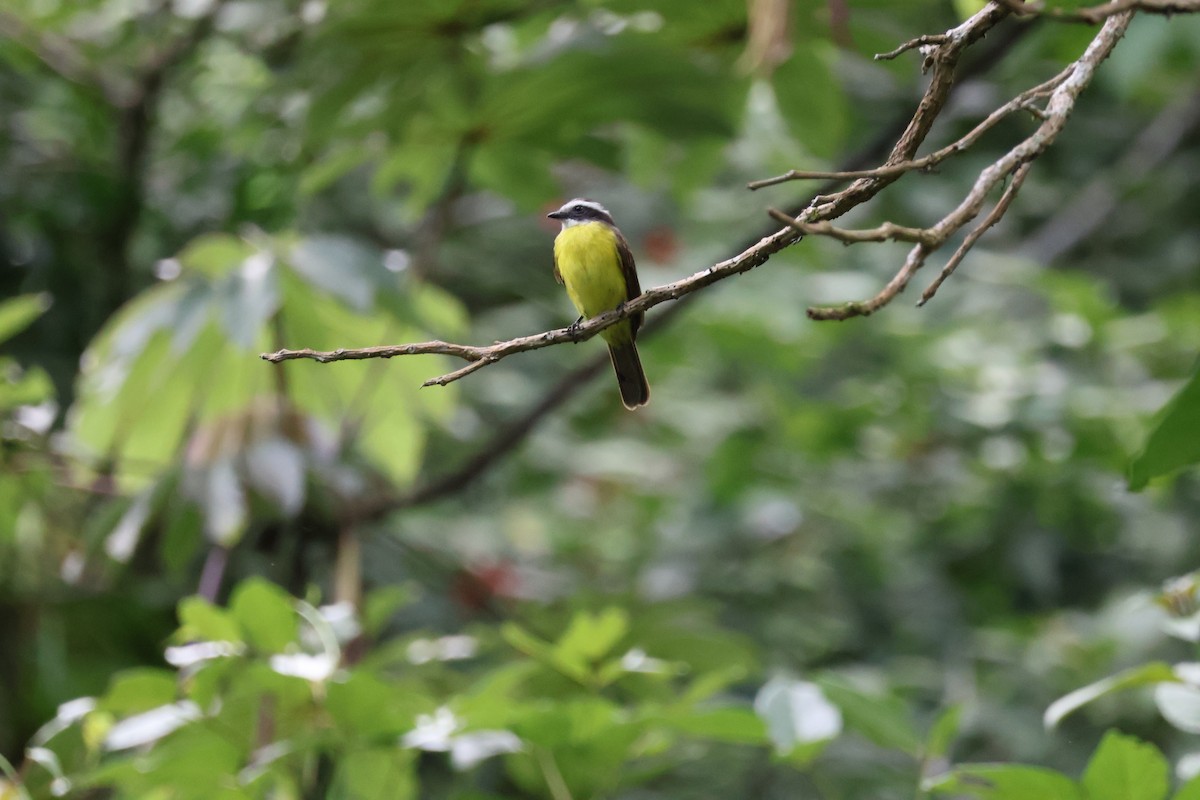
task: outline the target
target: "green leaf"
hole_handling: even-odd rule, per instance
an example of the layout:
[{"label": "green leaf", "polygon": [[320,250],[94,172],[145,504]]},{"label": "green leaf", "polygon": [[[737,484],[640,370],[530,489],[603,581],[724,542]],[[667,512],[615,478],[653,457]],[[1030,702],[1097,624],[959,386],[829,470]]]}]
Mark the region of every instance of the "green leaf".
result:
[{"label": "green leaf", "polygon": [[0,302],[0,343],[4,342],[27,327],[51,306],[51,295],[44,293],[22,295]]},{"label": "green leaf", "polygon": [[290,251],[289,262],[291,267],[307,281],[324,292],[334,295],[356,310],[368,310],[374,303],[376,289],[385,284],[395,282],[395,276],[385,270],[381,254],[347,237],[323,236],[312,236],[299,241]]},{"label": "green leaf", "polygon": [[296,643],[298,638],[297,616],[293,606],[293,598],[278,586],[264,579],[255,577],[243,581],[233,592],[230,603],[230,610],[242,629],[246,632],[248,642],[262,652],[277,653]]},{"label": "green leaf", "polygon": [[[297,361],[286,365],[291,398],[302,410],[346,428],[357,426],[356,445],[398,485],[406,485],[419,470],[426,437],[424,415],[436,408],[452,409],[447,404],[456,394],[438,389],[420,389],[421,381],[440,370],[436,359],[405,359],[347,362],[330,369],[325,365]],[[423,338],[422,331],[378,310],[373,315],[356,312],[328,293],[314,290],[309,283],[290,271],[284,274],[283,340],[291,346],[305,346],[320,349],[374,345],[391,341],[411,341]]]},{"label": "green leaf", "polygon": [[366,148],[354,146],[346,146],[327,152],[301,174],[298,190],[302,195],[312,195],[324,189],[347,173],[361,165],[371,157],[371,152]]},{"label": "green leaf", "polygon": [[953,6],[959,19],[964,20],[977,13],[986,5],[987,0],[954,0]]},{"label": "green leaf", "polygon": [[181,250],[177,257],[185,271],[195,273],[210,278],[223,278],[241,265],[249,257],[255,253],[255,248],[245,240],[229,234],[219,233],[209,233],[194,238]]},{"label": "green leaf", "polygon": [[338,761],[333,783],[328,796],[332,800],[404,800],[417,797],[418,786],[415,773],[415,756],[413,752],[401,749],[398,745],[350,752],[342,756]]},{"label": "green leaf", "polygon": [[1086,704],[1100,697],[1113,692],[1137,687],[1165,682],[1175,682],[1179,680],[1172,667],[1164,662],[1151,662],[1119,673],[1075,690],[1053,702],[1045,711],[1043,720],[1046,728],[1053,728],[1066,716]]},{"label": "green leaf", "polygon": [[961,766],[946,774],[927,781],[923,786],[927,791],[961,796],[965,794],[990,800],[1082,800],[1083,794],[1078,784],[1060,773],[1040,767],[1002,764],[981,764]]},{"label": "green leaf", "polygon": [[847,108],[845,98],[834,71],[830,68],[830,62],[836,55],[817,46],[804,46],[796,49],[790,58],[773,73],[772,82],[779,111],[788,124],[793,136],[804,145],[809,152],[821,158],[834,158],[844,147]]},{"label": "green leaf", "polygon": [[1200,462],[1200,368],[1163,409],[1141,452],[1130,462],[1128,478],[1130,488],[1135,491],[1144,488],[1151,479],[1170,473],[1184,466]]},{"label": "green leaf", "polygon": [[644,725],[630,722],[624,709],[602,698],[597,697],[550,704],[538,704],[510,727],[523,740],[532,745],[525,753],[513,754],[505,759],[513,778],[528,794],[544,795],[544,774],[534,753],[539,751],[550,754],[572,794],[579,797],[611,796],[610,788],[622,775],[634,744],[642,733]]},{"label": "green leaf", "polygon": [[370,636],[378,636],[389,622],[396,611],[412,603],[416,598],[417,590],[413,584],[395,584],[376,589],[368,594],[363,605],[362,620],[364,631]]},{"label": "green leaf", "polygon": [[500,631],[503,639],[520,652],[541,659],[551,659],[553,655],[553,646],[537,637],[516,623],[509,621],[503,624]]},{"label": "green leaf", "polygon": [[437,706],[436,698],[418,688],[406,686],[393,680],[385,682],[374,675],[360,670],[350,675],[345,681],[331,682],[326,685],[327,696],[325,705],[343,736],[364,738],[397,737],[411,729],[418,714],[432,712]]},{"label": "green leaf", "polygon": [[1169,785],[1169,766],[1164,756],[1155,746],[1110,730],[1095,751],[1082,777],[1082,784],[1088,794],[1088,800],[1161,800],[1166,797]]},{"label": "green leaf", "polygon": [[54,392],[53,384],[47,373],[38,367],[21,368],[14,359],[0,358],[0,376],[4,376],[0,383],[0,409],[8,409],[23,405],[32,405],[43,401],[52,396]]},{"label": "green leaf", "polygon": [[623,609],[611,607],[597,614],[583,611],[576,614],[565,632],[556,645],[556,651],[564,659],[589,663],[594,663],[610,653],[617,644],[629,631],[629,616]]},{"label": "green leaf", "polygon": [[696,677],[688,687],[682,697],[683,702],[690,703],[697,703],[708,699],[717,693],[746,677],[747,671],[742,665],[734,665],[729,667],[708,671]]},{"label": "green leaf", "polygon": [[114,460],[126,480],[145,482],[145,470],[136,470],[129,464],[164,464],[172,460],[189,425],[195,423],[197,407],[223,400],[227,409],[231,392],[243,403],[258,387],[269,388],[269,374],[242,353],[233,353],[211,324],[182,353],[174,347],[178,329],[187,304],[195,302],[195,295],[180,283],[152,287],[121,309],[95,338],[85,354],[74,406],[69,421],[71,432],[96,455]]},{"label": "green leaf", "polygon": [[202,530],[203,522],[201,511],[192,503],[171,503],[171,508],[164,526],[160,551],[165,566],[177,579],[186,574],[190,575],[189,566],[203,542]]},{"label": "green leaf", "polygon": [[958,734],[962,713],[962,704],[955,704],[948,708],[939,715],[931,728],[925,748],[925,758],[941,758],[946,756],[954,739]]},{"label": "green leaf", "polygon": [[590,671],[587,664],[577,659],[565,658],[558,648],[542,640],[515,623],[506,621],[501,628],[501,637],[517,650],[534,658],[541,663],[557,671],[578,682],[587,683],[590,677]]},{"label": "green leaf", "polygon": [[[236,786],[236,773],[248,754],[235,744],[227,734],[198,724],[187,724],[156,744],[132,773],[126,773],[119,783],[123,790],[122,795],[132,797],[172,797],[181,800],[231,800],[238,795],[229,791],[230,786]],[[106,772],[102,769],[88,779],[93,785],[101,783]],[[120,766],[131,762],[124,760],[108,762],[118,769],[112,776],[121,776]]]},{"label": "green leaf", "polygon": [[125,670],[117,675],[109,689],[99,703],[97,707],[120,716],[130,715],[173,703],[177,698],[178,691],[175,673],[165,670],[146,668]]},{"label": "green leaf", "polygon": [[558,185],[553,177],[553,159],[542,149],[520,143],[500,142],[479,149],[470,160],[469,177],[472,183],[512,200],[520,210],[528,212],[536,209],[558,193]]},{"label": "green leaf", "polygon": [[1184,783],[1172,797],[1172,800],[1200,800],[1200,776],[1196,776]]},{"label": "green leaf", "polygon": [[769,743],[766,722],[750,708],[737,707],[690,710],[666,714],[662,720],[672,730],[698,738],[731,743],[761,745]]},{"label": "green leaf", "polygon": [[374,194],[381,197],[393,194],[397,183],[404,183],[406,191],[404,209],[411,216],[418,217],[437,199],[454,167],[459,150],[454,135],[443,131],[429,132],[420,130],[427,120],[422,118],[415,121],[405,141],[405,146],[393,150],[380,164],[374,173],[371,187]]},{"label": "green leaf", "polygon": [[182,643],[199,640],[238,643],[244,642],[242,630],[237,621],[229,612],[216,606],[203,597],[193,596],[182,599],[177,607],[181,626],[175,637]]},{"label": "green leaf", "polygon": [[280,292],[278,282],[278,271],[273,256],[269,253],[259,251],[248,256],[237,269],[215,284],[213,299],[215,311],[224,329],[228,340],[248,352],[255,351],[269,320],[280,307]]},{"label": "green leaf", "polygon": [[601,125],[618,121],[640,123],[676,140],[732,136],[744,94],[742,82],[731,75],[633,37],[615,37],[604,41],[595,51],[571,50],[553,61],[489,76],[477,125],[487,131],[491,140],[518,140],[558,151],[568,150]]},{"label": "green leaf", "polygon": [[921,748],[921,740],[909,717],[907,706],[897,697],[864,693],[838,678],[824,677],[817,681],[825,694],[842,712],[847,730],[855,731],[881,747],[899,749],[916,756]]}]

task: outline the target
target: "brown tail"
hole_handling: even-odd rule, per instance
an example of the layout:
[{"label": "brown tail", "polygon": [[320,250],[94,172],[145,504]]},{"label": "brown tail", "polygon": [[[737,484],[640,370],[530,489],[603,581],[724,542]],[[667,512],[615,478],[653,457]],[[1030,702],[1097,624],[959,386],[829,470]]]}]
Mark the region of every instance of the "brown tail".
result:
[{"label": "brown tail", "polygon": [[632,410],[649,402],[650,389],[642,367],[635,343],[631,341],[609,345],[609,352],[617,378],[623,406]]}]

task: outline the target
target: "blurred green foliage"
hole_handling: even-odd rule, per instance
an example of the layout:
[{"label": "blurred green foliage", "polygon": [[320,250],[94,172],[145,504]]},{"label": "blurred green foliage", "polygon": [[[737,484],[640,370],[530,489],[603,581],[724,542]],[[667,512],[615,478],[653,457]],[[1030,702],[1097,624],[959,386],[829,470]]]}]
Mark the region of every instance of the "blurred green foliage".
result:
[{"label": "blurred green foliage", "polygon": [[[837,326],[806,321],[805,306],[871,295],[902,263],[904,247],[801,242],[741,279],[713,286],[643,339],[655,403],[631,416],[606,380],[560,383],[596,346],[556,347],[511,357],[445,389],[418,386],[454,366],[440,357],[268,366],[257,354],[287,346],[325,349],[435,339],[484,343],[566,324],[570,310],[549,272],[552,236],[541,212],[579,194],[609,205],[636,250],[643,286],[667,283],[733,254],[770,230],[763,208],[803,203],[818,188],[789,184],[749,196],[744,182],[796,168],[828,169],[859,153],[876,162],[920,93],[919,54],[876,63],[869,55],[956,24],[971,3],[790,2],[785,23],[765,3],[640,0],[406,2],[10,2],[0,17],[0,313],[0,797],[678,798],[707,797],[1200,798],[1197,584],[1187,573],[1199,562],[1200,309],[1194,212],[1200,201],[1200,17],[1138,18],[1007,215],[925,310],[898,303],[873,318]],[[994,61],[962,83],[933,137],[939,145],[1079,54],[1093,28],[1007,22],[987,37]],[[979,170],[1029,126],[1014,119],[934,174],[907,175],[853,222],[928,224],[953,207]],[[524,426],[528,409],[562,391],[570,398]]]}]

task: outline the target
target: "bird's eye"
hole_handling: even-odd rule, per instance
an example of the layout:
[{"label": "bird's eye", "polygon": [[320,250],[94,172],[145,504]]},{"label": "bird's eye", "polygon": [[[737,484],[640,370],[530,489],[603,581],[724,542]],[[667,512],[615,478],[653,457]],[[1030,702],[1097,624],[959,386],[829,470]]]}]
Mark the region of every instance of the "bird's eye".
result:
[{"label": "bird's eye", "polygon": [[582,215],[585,207],[582,205],[577,205],[572,208],[572,213]]}]

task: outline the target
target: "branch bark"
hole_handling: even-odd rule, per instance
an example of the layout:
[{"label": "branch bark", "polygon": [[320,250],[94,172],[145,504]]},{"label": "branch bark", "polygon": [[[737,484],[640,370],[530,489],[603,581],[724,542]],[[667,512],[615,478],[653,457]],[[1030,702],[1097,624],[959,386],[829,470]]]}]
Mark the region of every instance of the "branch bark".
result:
[{"label": "branch bark", "polygon": [[446,385],[514,353],[534,350],[566,342],[584,341],[631,315],[680,298],[725,278],[748,271],[764,263],[772,255],[800,239],[800,234],[790,227],[769,235],[737,255],[679,281],[650,289],[616,309],[586,320],[578,325],[544,332],[484,346],[457,344],[440,341],[328,351],[300,350],[285,350],[262,354],[262,359],[275,363],[298,358],[308,358],[324,363],[335,361],[393,357],[406,355],[437,354],[454,356],[469,361],[467,366],[424,382],[423,386]]},{"label": "branch bark", "polygon": [[1073,9],[1048,8],[1043,0],[1028,3],[1021,0],[993,0],[1018,16],[1040,16],[1057,21],[1082,23],[1096,25],[1111,17],[1131,11],[1138,11],[1155,14],[1168,15],[1179,13],[1194,13],[1200,10],[1200,0],[1113,0],[1093,6]]},{"label": "branch bark", "polygon": [[[354,522],[378,521],[392,512],[436,502],[461,493],[516,449],[536,427],[593,380],[608,370],[607,353],[597,353],[546,391],[540,400],[517,418],[507,423],[459,466],[404,494],[382,495],[355,510]],[[961,71],[960,80],[987,71],[1012,51],[1013,47],[1033,29],[1032,25],[1008,27],[987,40],[983,51],[977,52]],[[884,157],[907,124],[907,119],[901,119],[879,131],[871,142],[842,161],[843,171],[853,171]],[[641,332],[642,337],[653,336],[680,316],[701,295],[691,294],[671,304],[648,320]],[[788,209],[791,216],[814,204],[814,198],[796,203]],[[742,252],[771,231],[767,231],[736,246],[735,250]],[[822,194],[833,192],[836,186],[824,185],[819,190]]]},{"label": "branch bark", "polygon": [[[423,354],[451,355],[469,361],[466,366],[426,381],[423,386],[446,385],[513,354],[563,343],[583,341],[630,315],[685,296],[717,282],[760,266],[776,253],[803,239],[803,233],[790,225],[767,236],[734,257],[718,263],[681,280],[649,290],[618,308],[577,325],[483,346],[463,345],[440,341],[328,351],[304,349],[261,354],[262,359],[276,363],[300,357],[324,362]],[[933,75],[919,105],[888,155],[884,167],[891,167],[911,161],[947,102],[955,82],[957,66],[968,47],[978,41],[1010,13],[1002,7],[990,2],[984,9],[944,35],[944,40],[931,57]],[[833,219],[872,198],[908,170],[859,178],[845,189],[832,195],[819,197],[819,205],[811,204],[804,212],[804,223]]]},{"label": "branch bark", "polygon": [[[964,227],[980,213],[988,195],[1009,176],[1014,176],[1014,182],[998,204],[999,214],[994,212],[976,234],[970,235],[948,265],[950,273],[982,232],[995,223],[1007,208],[1025,176],[1026,165],[1040,156],[1052,145],[1065,126],[1079,96],[1090,83],[1100,63],[1106,59],[1128,28],[1134,12],[1125,12],[1108,18],[1081,57],[1049,82],[1055,84],[1042,114],[1043,121],[1034,132],[981,172],[970,191],[957,207],[936,224],[924,230],[899,271],[878,294],[867,300],[832,306],[810,308],[807,315],[814,320],[842,320],[871,314],[889,303],[903,290],[931,253]],[[922,304],[932,297],[948,272],[944,272],[923,294]],[[795,221],[802,224],[808,221],[802,216]]]}]

